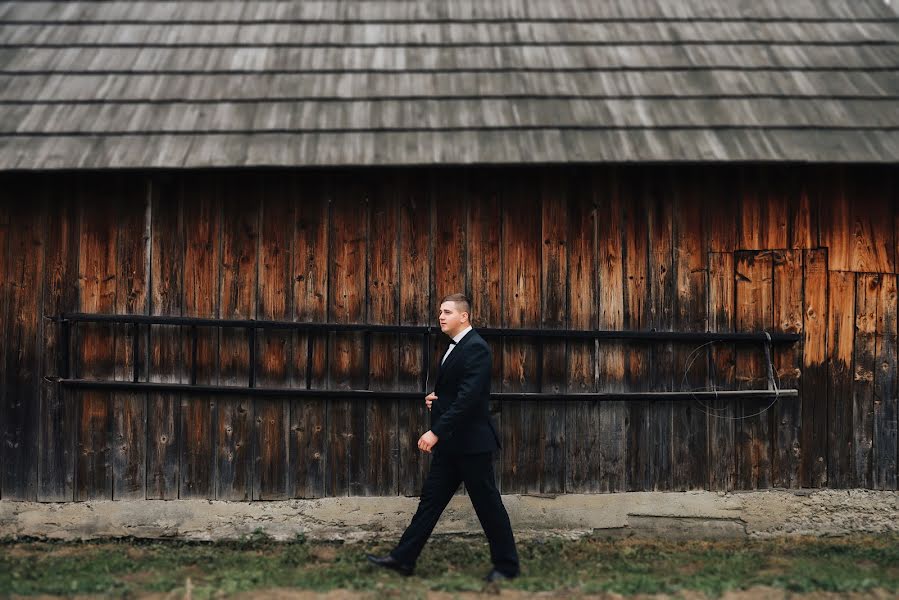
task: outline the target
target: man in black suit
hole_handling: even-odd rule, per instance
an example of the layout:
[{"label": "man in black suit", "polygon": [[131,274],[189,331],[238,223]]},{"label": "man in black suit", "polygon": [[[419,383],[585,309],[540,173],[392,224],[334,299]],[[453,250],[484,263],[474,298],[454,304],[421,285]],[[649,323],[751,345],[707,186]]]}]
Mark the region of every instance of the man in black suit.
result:
[{"label": "man in black suit", "polygon": [[419,449],[434,455],[422,492],[418,509],[396,547],[385,557],[366,556],[374,564],[394,570],[404,575],[411,575],[418,557],[444,509],[463,481],[482,527],[488,539],[493,567],[485,579],[491,582],[518,576],[520,568],[510,521],[494,482],[493,454],[501,445],[495,426],[489,414],[489,402],[492,359],[491,351],[484,339],[470,326],[470,302],[463,294],[453,294],[446,297],[441,304],[439,318],[441,330],[453,340],[443,356],[436,380],[434,392],[426,396],[425,401],[431,413],[431,430],[423,434],[418,442]]}]

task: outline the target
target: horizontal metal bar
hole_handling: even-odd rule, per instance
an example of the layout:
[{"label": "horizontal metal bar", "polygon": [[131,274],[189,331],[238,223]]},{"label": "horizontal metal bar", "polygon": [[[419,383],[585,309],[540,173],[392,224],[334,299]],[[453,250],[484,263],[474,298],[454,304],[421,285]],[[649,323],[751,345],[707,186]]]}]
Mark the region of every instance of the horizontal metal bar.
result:
[{"label": "horizontal metal bar", "polygon": [[[187,384],[89,380],[81,379],[58,379],[59,383],[66,387],[78,389],[113,390],[139,392],[251,395],[290,397],[410,399],[422,400],[425,395],[421,392],[370,390],[321,390],[298,388],[286,388],[198,385]],[[519,400],[556,401],[581,400],[676,400],[728,398],[749,398],[798,397],[798,390],[789,388],[778,390],[736,390],[689,392],[685,391],[575,393],[571,394],[549,393],[492,393],[490,399],[504,401]]]},{"label": "horizontal metal bar", "polygon": [[[355,332],[428,334],[440,332],[439,327],[432,326],[366,324],[345,324],[260,320],[219,319],[194,317],[71,313],[52,318],[61,322],[108,322],[115,323],[249,328],[254,329],[288,329],[319,332]],[[477,328],[479,334],[489,337],[535,337],[558,338],[654,340],[699,342],[706,341],[754,342],[767,342],[769,334],[771,342],[782,343],[796,342],[802,339],[802,334],[773,332],[704,332],[602,330]]]}]

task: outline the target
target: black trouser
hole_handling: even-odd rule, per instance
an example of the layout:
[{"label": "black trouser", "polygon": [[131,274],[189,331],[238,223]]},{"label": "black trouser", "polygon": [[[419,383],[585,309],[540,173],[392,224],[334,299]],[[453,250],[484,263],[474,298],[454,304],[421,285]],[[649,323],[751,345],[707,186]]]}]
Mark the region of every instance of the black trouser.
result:
[{"label": "black trouser", "polygon": [[515,575],[519,574],[519,562],[510,521],[494,481],[493,452],[477,454],[448,454],[435,452],[422,492],[418,508],[397,546],[390,554],[397,561],[414,566],[420,553],[443,511],[463,481],[466,489],[489,543],[493,566],[504,574]]}]

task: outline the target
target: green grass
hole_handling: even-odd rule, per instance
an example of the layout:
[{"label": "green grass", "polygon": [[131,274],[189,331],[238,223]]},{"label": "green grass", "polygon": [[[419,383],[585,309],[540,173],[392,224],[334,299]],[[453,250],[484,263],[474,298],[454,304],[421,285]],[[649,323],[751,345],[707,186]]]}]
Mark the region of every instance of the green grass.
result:
[{"label": "green grass", "polygon": [[[489,552],[484,538],[432,538],[420,558],[415,576],[409,579],[370,568],[363,558],[366,552],[385,554],[392,544],[349,544],[310,542],[300,537],[290,542],[276,542],[258,533],[236,541],[212,543],[123,539],[80,542],[52,542],[27,539],[0,541],[0,596],[46,594],[64,596],[80,594],[132,597],[147,593],[178,591],[190,579],[193,598],[207,598],[277,587],[324,591],[341,588],[406,598],[423,597],[427,590],[458,592],[483,590],[481,578],[489,568]],[[715,598],[727,590],[766,585],[797,592],[827,591],[858,592],[879,588],[899,593],[899,535],[890,535],[731,541],[655,541],[589,537],[574,541],[552,537],[518,542],[523,576],[501,586],[529,591],[612,592],[623,594],[676,593],[680,590],[696,590]]]}]

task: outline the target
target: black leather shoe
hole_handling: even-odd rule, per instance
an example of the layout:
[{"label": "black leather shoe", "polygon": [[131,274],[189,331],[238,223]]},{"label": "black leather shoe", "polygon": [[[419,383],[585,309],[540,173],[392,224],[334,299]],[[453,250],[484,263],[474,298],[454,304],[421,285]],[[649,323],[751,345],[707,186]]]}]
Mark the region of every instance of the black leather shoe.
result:
[{"label": "black leather shoe", "polygon": [[404,576],[409,576],[413,574],[414,566],[409,565],[398,562],[391,556],[379,557],[369,554],[366,555],[368,561],[373,564],[382,567],[395,571]]},{"label": "black leather shoe", "polygon": [[494,568],[489,572],[485,578],[485,581],[492,583],[497,582],[504,580],[517,578],[518,574],[511,574],[513,575],[506,574]]}]

